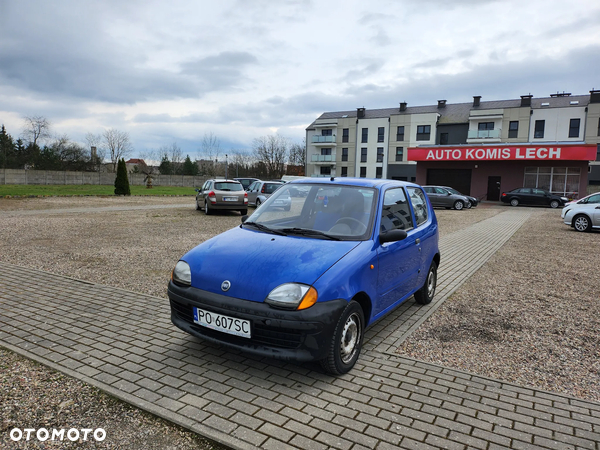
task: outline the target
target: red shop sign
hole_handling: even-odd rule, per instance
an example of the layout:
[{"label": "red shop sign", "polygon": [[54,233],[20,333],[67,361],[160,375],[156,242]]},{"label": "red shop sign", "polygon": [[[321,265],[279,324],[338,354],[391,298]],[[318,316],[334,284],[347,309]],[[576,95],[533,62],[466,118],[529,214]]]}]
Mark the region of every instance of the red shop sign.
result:
[{"label": "red shop sign", "polygon": [[408,148],[407,159],[411,161],[482,161],[505,160],[581,160],[592,161],[596,159],[597,145],[531,145],[509,146],[498,145],[481,147],[474,146],[438,147],[414,147]]}]

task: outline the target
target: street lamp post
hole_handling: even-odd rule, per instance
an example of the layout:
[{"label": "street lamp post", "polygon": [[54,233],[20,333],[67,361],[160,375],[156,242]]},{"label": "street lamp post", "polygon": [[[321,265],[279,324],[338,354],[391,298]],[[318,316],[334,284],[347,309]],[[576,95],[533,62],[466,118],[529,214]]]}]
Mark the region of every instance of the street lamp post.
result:
[{"label": "street lamp post", "polygon": [[225,173],[225,179],[228,179],[228,156],[226,153],[225,157],[226,155]]}]

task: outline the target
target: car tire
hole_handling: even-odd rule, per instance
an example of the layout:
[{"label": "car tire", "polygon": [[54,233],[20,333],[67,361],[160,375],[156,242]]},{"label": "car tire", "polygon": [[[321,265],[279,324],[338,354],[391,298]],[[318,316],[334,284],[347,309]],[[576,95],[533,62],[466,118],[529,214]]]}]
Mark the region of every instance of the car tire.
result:
[{"label": "car tire", "polygon": [[519,200],[515,198],[511,199],[510,202],[511,206],[515,207],[519,205]]},{"label": "car tire", "polygon": [[470,201],[468,203],[467,201],[466,209],[471,209],[472,205]]},{"label": "car tire", "polygon": [[257,198],[255,202],[256,209],[257,208],[259,207],[261,203],[260,199]]},{"label": "car tire", "polygon": [[284,211],[286,211],[286,212],[291,210],[291,206],[286,206],[285,208],[284,206]]},{"label": "car tire", "polygon": [[209,205],[209,201],[207,200],[206,199],[204,209],[205,215],[212,215],[212,210],[210,210]]},{"label": "car tire", "polygon": [[561,204],[556,200],[552,200],[550,203],[550,207],[554,209],[559,208],[557,207]]},{"label": "car tire", "polygon": [[454,203],[453,208],[456,210],[462,210],[464,207],[464,203],[462,201],[458,200]]},{"label": "car tire", "polygon": [[437,263],[433,260],[428,271],[425,283],[419,290],[414,293],[415,301],[422,305],[430,304],[434,297],[437,285]]},{"label": "car tire", "polygon": [[196,210],[201,210],[201,208],[198,202],[198,199],[196,199]]},{"label": "car tire", "polygon": [[358,359],[361,350],[364,334],[365,323],[364,316],[364,312],[358,302],[351,300],[342,313],[338,321],[330,343],[327,357],[320,361],[323,370],[334,375],[340,375],[346,373],[352,369]]},{"label": "car tire", "polygon": [[240,212],[242,216],[247,215],[247,211],[248,213],[247,209],[242,209],[238,211]]},{"label": "car tire", "polygon": [[591,222],[589,218],[585,215],[581,214],[574,216],[572,223],[572,227],[577,231],[582,232],[586,232],[591,230]]}]

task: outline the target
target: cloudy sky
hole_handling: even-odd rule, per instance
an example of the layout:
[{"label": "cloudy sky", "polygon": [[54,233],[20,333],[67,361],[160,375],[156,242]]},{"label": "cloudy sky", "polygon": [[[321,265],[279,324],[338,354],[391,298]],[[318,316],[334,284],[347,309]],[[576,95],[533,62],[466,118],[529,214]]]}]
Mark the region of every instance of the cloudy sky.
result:
[{"label": "cloudy sky", "polygon": [[82,1],[78,0],[0,0],[0,120],[14,138],[21,134],[24,116],[43,116],[51,121],[54,132],[84,144],[86,132],[99,133],[108,128],[129,132],[136,157],[176,142],[189,156],[198,157],[203,136],[212,132],[225,150],[249,149],[254,138],[277,133],[299,142],[307,125],[325,111],[394,107],[404,100],[410,105],[431,105],[444,98],[450,103],[471,102],[473,95],[481,95],[483,101],[516,98],[529,93],[542,98],[558,91],[586,94],[593,88],[600,89],[600,2],[596,0],[413,0],[219,0],[125,0]]}]

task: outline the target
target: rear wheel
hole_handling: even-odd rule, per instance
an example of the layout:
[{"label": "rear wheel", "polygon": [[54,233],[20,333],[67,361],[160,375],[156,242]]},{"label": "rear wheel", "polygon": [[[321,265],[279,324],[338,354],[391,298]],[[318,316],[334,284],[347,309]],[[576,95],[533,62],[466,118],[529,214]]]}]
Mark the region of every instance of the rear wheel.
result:
[{"label": "rear wheel", "polygon": [[432,301],[435,294],[437,283],[437,263],[433,260],[429,269],[425,283],[414,295],[416,302],[423,305],[428,304]]},{"label": "rear wheel", "polygon": [[584,232],[590,231],[591,229],[591,223],[590,219],[586,216],[581,214],[576,216],[575,216],[572,223],[573,228],[577,231]]},{"label": "rear wheel", "polygon": [[558,207],[559,206],[559,202],[556,200],[552,200],[550,203],[550,207],[554,209]]},{"label": "rear wheel", "polygon": [[454,206],[453,206],[455,210],[462,210],[464,206],[464,203],[462,201],[458,200],[454,203]]},{"label": "rear wheel", "polygon": [[519,200],[515,198],[512,198],[510,202],[511,206],[514,206],[515,207],[519,205]]},{"label": "rear wheel", "polygon": [[352,300],[348,304],[339,319],[331,341],[329,345],[329,349],[327,357],[320,361],[322,368],[327,372],[336,375],[344,374],[351,370],[354,366],[359,356],[362,344],[364,333],[364,314],[361,306],[356,301]]}]

